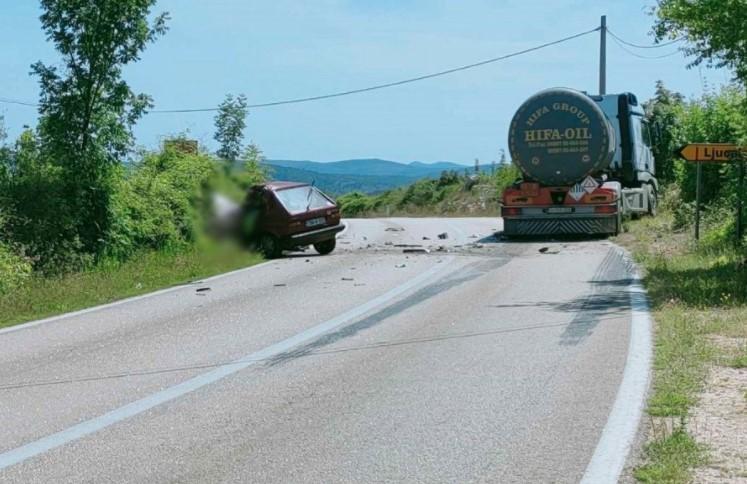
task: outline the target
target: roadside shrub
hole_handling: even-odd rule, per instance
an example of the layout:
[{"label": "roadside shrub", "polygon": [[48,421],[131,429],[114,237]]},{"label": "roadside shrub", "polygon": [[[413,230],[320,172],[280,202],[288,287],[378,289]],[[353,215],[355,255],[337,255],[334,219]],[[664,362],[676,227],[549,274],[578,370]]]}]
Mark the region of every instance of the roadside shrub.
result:
[{"label": "roadside shrub", "polygon": [[139,249],[156,249],[177,248],[197,239],[203,228],[204,216],[209,205],[207,189],[211,178],[217,171],[217,166],[209,156],[202,154],[185,154],[170,149],[159,153],[149,153],[129,172],[120,177],[112,198],[113,223],[107,235],[107,255],[119,259],[125,259]]},{"label": "roadside shrub", "polygon": [[344,217],[355,217],[366,213],[372,208],[371,203],[371,198],[359,192],[352,192],[337,198],[337,202],[341,208],[341,212]]},{"label": "roadside shrub", "polygon": [[32,269],[31,263],[27,259],[23,258],[16,254],[6,245],[0,243],[0,295],[4,294],[15,288],[22,286],[25,281],[30,277]]}]

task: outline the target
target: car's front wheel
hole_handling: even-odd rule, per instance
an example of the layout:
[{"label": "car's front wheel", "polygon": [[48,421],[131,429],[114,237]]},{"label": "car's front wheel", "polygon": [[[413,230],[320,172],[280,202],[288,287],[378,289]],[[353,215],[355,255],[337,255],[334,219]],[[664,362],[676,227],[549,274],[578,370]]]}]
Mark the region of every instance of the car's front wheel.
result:
[{"label": "car's front wheel", "polygon": [[326,255],[330,253],[335,249],[336,245],[336,239],[331,239],[327,240],[314,244],[314,247],[317,252],[322,255]]},{"label": "car's front wheel", "polygon": [[269,259],[279,258],[282,254],[282,249],[279,242],[277,238],[270,234],[263,234],[260,239],[259,244],[260,250],[265,257]]}]

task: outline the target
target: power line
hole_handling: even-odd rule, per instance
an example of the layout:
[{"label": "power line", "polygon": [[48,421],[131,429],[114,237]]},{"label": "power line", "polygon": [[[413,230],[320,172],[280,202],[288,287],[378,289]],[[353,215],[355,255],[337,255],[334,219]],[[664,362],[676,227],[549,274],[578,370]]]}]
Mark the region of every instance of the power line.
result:
[{"label": "power line", "polygon": [[27,102],[16,100],[4,98],[0,98],[0,103],[11,104],[15,104],[25,106],[34,107],[38,107],[38,104]]},{"label": "power line", "polygon": [[[599,27],[593,29],[519,51],[470,64],[449,69],[403,80],[357,89],[316,96],[249,105],[248,108],[259,108],[314,101],[368,92],[420,81],[474,68],[521,55],[572,40],[576,38],[590,34],[599,30]],[[156,113],[200,112],[213,111],[217,111],[219,108],[204,108],[202,109],[170,110],[154,110],[149,112]]]},{"label": "power line", "polygon": [[617,38],[613,36],[612,38],[615,43],[624,51],[630,55],[643,59],[651,60],[654,59],[660,59],[673,56],[681,52],[677,50],[672,52],[661,55],[656,55],[652,56],[642,55],[632,51],[623,45]]},{"label": "power line", "polygon": [[[363,93],[402,85],[442,76],[482,66],[515,57],[565,42],[599,31],[599,27],[522,50],[485,60],[437,72],[397,81],[351,90],[315,96],[248,105],[247,108],[260,108],[302,103]],[[198,108],[151,110],[147,113],[161,114],[180,113],[210,112],[219,111],[217,107],[211,108]],[[39,106],[36,104],[0,98],[0,102],[19,104],[29,106]]]},{"label": "power line", "polygon": [[665,47],[682,41],[682,38],[678,38],[664,43],[650,44],[646,45],[636,44],[625,40],[617,35],[607,27],[607,32],[615,39],[620,42],[628,46],[641,49],[655,49]]}]

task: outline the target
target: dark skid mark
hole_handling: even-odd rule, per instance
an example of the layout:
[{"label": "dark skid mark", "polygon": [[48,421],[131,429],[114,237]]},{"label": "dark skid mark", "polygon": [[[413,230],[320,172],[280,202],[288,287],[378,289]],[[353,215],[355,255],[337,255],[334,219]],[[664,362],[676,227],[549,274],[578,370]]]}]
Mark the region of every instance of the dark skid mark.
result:
[{"label": "dark skid mark", "polygon": [[616,249],[610,249],[590,282],[591,286],[591,293],[582,298],[558,305],[557,309],[565,311],[576,311],[575,317],[568,325],[561,335],[559,345],[577,345],[590,335],[601,320],[603,316],[616,315],[622,315],[630,310],[628,287],[632,281],[632,269],[626,261],[621,251]]},{"label": "dark skid mark", "polygon": [[322,336],[312,342],[295,349],[282,353],[270,359],[266,365],[270,367],[278,365],[290,360],[308,355],[321,348],[332,344],[345,338],[352,336],[431,298],[441,293],[479,277],[506,264],[510,258],[499,258],[480,261],[468,265],[459,271],[420,289],[408,297],[384,308],[354,323]]}]

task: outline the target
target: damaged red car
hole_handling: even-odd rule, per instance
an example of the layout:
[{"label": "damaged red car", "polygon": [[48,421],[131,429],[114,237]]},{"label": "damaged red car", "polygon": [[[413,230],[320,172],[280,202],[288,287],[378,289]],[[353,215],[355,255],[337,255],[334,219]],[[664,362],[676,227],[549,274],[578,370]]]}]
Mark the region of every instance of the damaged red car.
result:
[{"label": "damaged red car", "polygon": [[306,183],[274,181],[252,187],[248,192],[242,211],[242,232],[246,240],[259,248],[267,258],[278,258],[284,250],[298,250],[312,244],[316,251],[323,255],[331,253],[336,247],[336,235],[346,227],[340,221],[340,210],[335,201],[312,185]]}]

